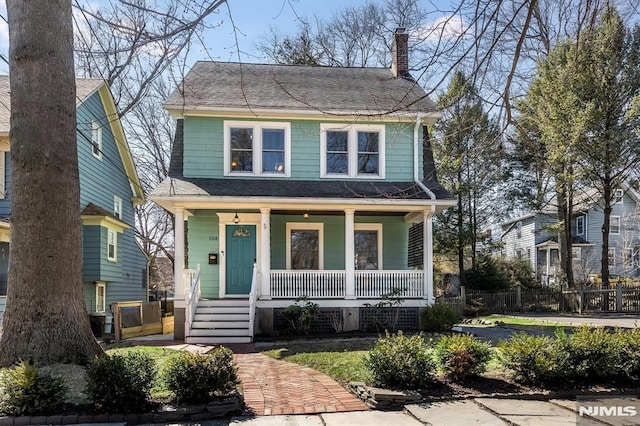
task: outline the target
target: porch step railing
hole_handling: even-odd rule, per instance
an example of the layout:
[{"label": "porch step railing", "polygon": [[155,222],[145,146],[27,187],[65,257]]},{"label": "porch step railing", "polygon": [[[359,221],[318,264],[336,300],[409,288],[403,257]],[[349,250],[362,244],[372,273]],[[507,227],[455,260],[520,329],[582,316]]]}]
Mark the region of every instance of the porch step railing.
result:
[{"label": "porch step railing", "polygon": [[189,269],[184,271],[184,283],[190,285],[185,298],[185,320],[185,337],[189,337],[191,332],[191,328],[199,300],[201,295],[200,278],[200,271],[201,273],[200,265],[197,265],[197,269],[195,271]]},{"label": "porch step railing", "polygon": [[384,295],[392,295],[408,298],[420,298],[424,296],[424,271],[419,270],[415,271],[397,270],[399,271],[374,271],[364,270],[355,272],[355,290],[357,298],[378,298]]},{"label": "porch step railing", "polygon": [[286,270],[276,271],[272,270],[270,273],[271,297],[276,298],[294,298],[302,296],[306,296],[310,298],[344,298],[345,294],[345,271],[332,271],[328,270],[322,271],[297,271]]},{"label": "porch step railing", "polygon": [[[270,273],[270,288],[272,297],[293,299],[302,296],[313,298],[344,298],[346,294],[346,271],[341,271],[273,270]],[[397,290],[396,296],[408,298],[420,298],[424,296],[424,271],[409,271],[405,270],[387,271],[355,271],[355,297],[360,298],[380,298],[386,294],[390,294]]]}]

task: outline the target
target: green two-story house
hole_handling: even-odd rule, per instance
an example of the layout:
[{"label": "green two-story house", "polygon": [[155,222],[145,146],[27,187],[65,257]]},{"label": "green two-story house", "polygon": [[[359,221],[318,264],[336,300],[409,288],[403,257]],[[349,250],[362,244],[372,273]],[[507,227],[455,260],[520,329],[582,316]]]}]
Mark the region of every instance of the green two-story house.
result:
[{"label": "green two-story house", "polygon": [[[440,115],[430,99],[408,72],[407,33],[396,32],[392,68],[350,68],[197,62],[164,105],[178,121],[169,176],[149,197],[175,215],[176,337],[195,343],[248,342],[256,332],[268,334],[278,328],[278,312],[302,296],[318,304],[343,331],[360,328],[363,305],[378,303],[383,295],[398,291],[405,309],[415,309],[433,302],[432,237],[432,216],[453,204],[450,194],[437,183],[427,129]],[[423,269],[408,267],[408,231],[412,224],[423,221]]]},{"label": "green two-story house", "polygon": [[[80,208],[82,221],[83,251],[83,273],[85,304],[88,313],[93,316],[104,316],[110,319],[112,304],[116,302],[147,300],[146,275],[146,258],[135,240],[135,226],[134,205],[144,202],[144,196],[113,98],[106,83],[99,79],[76,79],[77,107],[77,140],[80,187]],[[9,76],[0,76],[0,188],[0,320],[2,315],[7,287],[7,274],[11,204],[9,122],[10,110]]]}]

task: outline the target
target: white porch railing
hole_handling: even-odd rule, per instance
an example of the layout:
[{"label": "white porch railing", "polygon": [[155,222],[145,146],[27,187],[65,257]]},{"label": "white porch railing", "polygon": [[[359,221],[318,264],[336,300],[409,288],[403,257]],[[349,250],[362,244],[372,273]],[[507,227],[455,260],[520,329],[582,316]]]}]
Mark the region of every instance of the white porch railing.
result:
[{"label": "white porch railing", "polygon": [[201,294],[200,279],[200,271],[201,273],[200,265],[198,265],[196,271],[188,269],[184,271],[184,282],[190,284],[188,292],[185,297],[185,338],[190,336],[191,327]]},{"label": "white porch railing", "polygon": [[[292,299],[302,296],[313,298],[345,298],[345,291],[346,271],[271,270],[270,275],[271,297],[276,298],[287,298]],[[357,298],[380,298],[386,294],[390,294],[396,288],[399,292],[398,297],[413,298],[424,298],[424,271],[402,270],[390,271],[368,270],[366,271],[355,271],[355,293]]]},{"label": "white porch railing", "polygon": [[257,276],[257,267],[254,262],[253,269],[251,285],[251,289],[249,295],[249,329],[250,335],[253,341],[254,333],[254,327],[256,304],[258,283]]},{"label": "white porch railing", "polygon": [[326,270],[322,271],[298,270],[271,270],[270,275],[271,296],[274,298],[296,298],[301,296],[305,296],[311,298],[344,298],[345,294],[345,271],[330,271]]},{"label": "white porch railing", "polygon": [[392,293],[396,289],[398,292],[397,296],[408,298],[420,298],[424,296],[424,271],[420,270],[412,271],[401,270],[393,271],[364,270],[355,272],[355,290],[357,298],[379,298],[383,295]]}]

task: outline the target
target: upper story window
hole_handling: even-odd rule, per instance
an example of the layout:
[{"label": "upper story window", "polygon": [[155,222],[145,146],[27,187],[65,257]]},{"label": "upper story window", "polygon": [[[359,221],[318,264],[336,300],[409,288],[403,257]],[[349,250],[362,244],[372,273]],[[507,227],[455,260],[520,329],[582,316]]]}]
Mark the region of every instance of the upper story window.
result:
[{"label": "upper story window", "polygon": [[623,202],[623,199],[624,193],[622,189],[615,189],[614,192],[613,196],[613,200],[612,204],[619,204]]},{"label": "upper story window", "polygon": [[338,176],[371,178],[373,177],[384,178],[384,167],[385,127],[381,125],[351,125],[343,126],[335,124],[321,124],[321,176],[326,177],[340,177]]},{"label": "upper story window", "polygon": [[522,235],[522,222],[518,222],[516,225],[516,238],[520,239]]},{"label": "upper story window", "polygon": [[122,200],[119,196],[114,196],[114,216],[118,218],[118,219],[122,219]]},{"label": "upper story window", "polygon": [[107,233],[108,238],[107,241],[107,258],[109,261],[116,262],[117,260],[117,232],[108,228]]},{"label": "upper story window", "polygon": [[620,234],[620,216],[610,216],[610,234]]},{"label": "upper story window", "polygon": [[91,131],[92,153],[97,159],[102,159],[102,128],[98,122],[92,120],[91,127]]},{"label": "upper story window", "polygon": [[583,236],[585,233],[585,217],[583,216],[577,216],[576,219],[576,235],[579,236]]},{"label": "upper story window", "polygon": [[225,175],[243,174],[251,175],[290,176],[290,123],[246,122],[224,121],[225,131],[224,141],[225,147]]}]

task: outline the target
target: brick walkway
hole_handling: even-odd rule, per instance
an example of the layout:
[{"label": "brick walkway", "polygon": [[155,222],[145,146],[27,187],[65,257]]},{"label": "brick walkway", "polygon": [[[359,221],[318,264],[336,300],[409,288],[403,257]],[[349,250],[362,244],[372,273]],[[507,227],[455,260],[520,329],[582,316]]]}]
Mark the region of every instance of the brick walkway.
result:
[{"label": "brick walkway", "polygon": [[245,402],[249,411],[245,414],[266,415],[305,414],[335,412],[357,411],[366,410],[362,402],[332,379],[324,374],[310,368],[287,362],[273,359],[258,353],[236,353],[235,358],[239,368],[239,374],[243,387]]},{"label": "brick walkway", "polygon": [[[239,374],[242,384],[246,409],[245,415],[279,415],[359,411],[368,410],[361,401],[328,376],[310,368],[271,358],[256,352],[252,343],[246,344],[233,344],[225,345],[234,352]],[[173,349],[204,353],[210,351],[213,347],[204,345],[190,345],[179,341],[155,338],[157,339],[132,339],[131,344],[138,345],[166,346]]]}]

